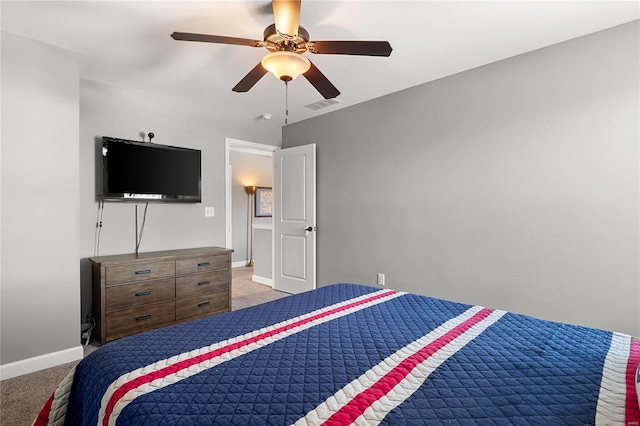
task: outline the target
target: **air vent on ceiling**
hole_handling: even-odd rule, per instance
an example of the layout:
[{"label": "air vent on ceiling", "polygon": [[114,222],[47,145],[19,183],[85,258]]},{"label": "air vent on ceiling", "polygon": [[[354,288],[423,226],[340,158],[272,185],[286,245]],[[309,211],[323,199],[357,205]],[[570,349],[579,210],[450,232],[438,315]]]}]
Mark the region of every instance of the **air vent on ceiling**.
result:
[{"label": "air vent on ceiling", "polygon": [[334,105],[341,102],[333,98],[330,99],[324,99],[311,104],[305,105],[305,107],[315,111],[329,106]]}]

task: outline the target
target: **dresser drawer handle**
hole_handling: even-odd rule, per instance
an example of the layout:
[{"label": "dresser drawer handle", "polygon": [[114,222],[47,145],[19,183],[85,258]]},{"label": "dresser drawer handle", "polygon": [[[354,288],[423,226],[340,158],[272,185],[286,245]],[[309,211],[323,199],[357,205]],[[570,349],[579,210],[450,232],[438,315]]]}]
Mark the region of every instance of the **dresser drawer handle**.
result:
[{"label": "dresser drawer handle", "polygon": [[200,267],[206,266],[210,266],[211,262],[200,262],[202,263],[198,263],[197,266]]},{"label": "dresser drawer handle", "polygon": [[150,274],[151,272],[151,270],[149,269],[145,269],[143,270],[139,270],[135,271],[135,275],[139,275]]},{"label": "dresser drawer handle", "polygon": [[210,303],[208,300],[207,302],[202,302],[197,304],[198,308],[206,306],[210,304]]},{"label": "dresser drawer handle", "polygon": [[211,283],[211,281],[205,281],[201,282],[197,282],[199,283],[196,285],[201,286],[212,284]]},{"label": "dresser drawer handle", "polygon": [[151,290],[143,290],[145,291],[141,291],[135,292],[135,296],[143,296],[151,294]]},{"label": "dresser drawer handle", "polygon": [[151,315],[147,314],[148,315],[138,316],[140,317],[135,317],[135,321],[141,321],[151,318]]}]

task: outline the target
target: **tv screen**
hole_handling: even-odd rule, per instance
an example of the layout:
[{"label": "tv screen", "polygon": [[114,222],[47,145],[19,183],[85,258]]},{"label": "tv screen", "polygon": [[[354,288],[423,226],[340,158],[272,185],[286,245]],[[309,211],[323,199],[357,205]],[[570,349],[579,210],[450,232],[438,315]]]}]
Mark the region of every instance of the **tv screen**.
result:
[{"label": "tv screen", "polygon": [[102,137],[103,176],[102,199],[109,201],[120,201],[181,202],[201,202],[201,151],[194,149],[139,142],[108,137]]}]

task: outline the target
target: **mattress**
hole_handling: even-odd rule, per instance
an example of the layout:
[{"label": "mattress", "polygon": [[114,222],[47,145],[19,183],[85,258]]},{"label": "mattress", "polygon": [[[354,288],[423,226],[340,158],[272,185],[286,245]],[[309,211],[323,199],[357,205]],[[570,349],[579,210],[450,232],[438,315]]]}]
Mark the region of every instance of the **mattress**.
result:
[{"label": "mattress", "polygon": [[90,354],[71,371],[43,408],[35,425],[302,425],[387,424],[391,425],[444,424],[548,425],[639,424],[640,416],[634,379],[640,358],[640,344],[628,335],[533,318],[528,316],[391,290],[351,284],[337,284],[245,309],[164,328],[111,342]]}]

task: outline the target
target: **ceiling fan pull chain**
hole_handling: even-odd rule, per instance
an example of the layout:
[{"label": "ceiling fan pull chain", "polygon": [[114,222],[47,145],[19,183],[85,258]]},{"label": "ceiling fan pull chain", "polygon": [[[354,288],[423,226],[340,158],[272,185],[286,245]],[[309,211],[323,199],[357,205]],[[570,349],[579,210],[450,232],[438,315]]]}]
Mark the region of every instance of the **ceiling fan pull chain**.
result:
[{"label": "ceiling fan pull chain", "polygon": [[288,124],[288,117],[289,113],[288,108],[288,83],[289,82],[285,81],[285,125]]}]

